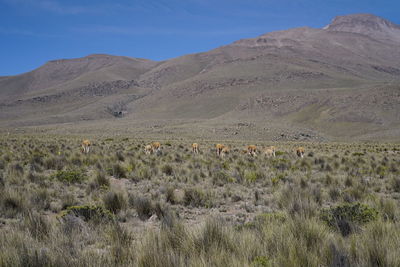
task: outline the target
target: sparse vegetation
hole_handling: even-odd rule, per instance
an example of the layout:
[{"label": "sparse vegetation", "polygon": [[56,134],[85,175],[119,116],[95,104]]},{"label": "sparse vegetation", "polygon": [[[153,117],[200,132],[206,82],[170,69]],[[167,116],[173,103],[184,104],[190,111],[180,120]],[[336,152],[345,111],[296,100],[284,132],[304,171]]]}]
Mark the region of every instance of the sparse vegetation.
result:
[{"label": "sparse vegetation", "polygon": [[56,172],[53,177],[60,181],[68,183],[80,183],[87,177],[79,170],[64,170],[66,171],[61,170]]},{"label": "sparse vegetation", "polygon": [[[213,148],[213,143],[202,144],[201,153],[193,155],[185,142],[169,141],[163,146],[163,154],[144,155],[142,142],[126,139],[110,138],[96,141],[96,145],[88,155],[79,153],[80,140],[72,138],[48,139],[23,136],[0,139],[0,266],[254,266],[357,266],[399,266],[398,248],[400,244],[400,180],[399,176],[400,150],[397,144],[306,144],[308,155],[300,160],[294,153],[292,143],[281,143],[275,159],[260,155],[253,157],[234,151],[224,158],[219,158],[207,148]],[[230,144],[231,148],[244,147],[244,144]]]}]

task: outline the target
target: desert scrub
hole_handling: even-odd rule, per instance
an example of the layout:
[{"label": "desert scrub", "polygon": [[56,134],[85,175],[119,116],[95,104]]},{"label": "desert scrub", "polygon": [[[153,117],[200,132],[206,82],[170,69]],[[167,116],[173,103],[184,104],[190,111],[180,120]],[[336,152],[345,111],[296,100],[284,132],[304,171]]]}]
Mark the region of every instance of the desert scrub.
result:
[{"label": "desert scrub", "polygon": [[400,177],[393,177],[391,180],[391,185],[394,191],[400,193]]},{"label": "desert scrub", "polygon": [[284,174],[279,174],[271,178],[272,185],[274,185],[274,186],[278,184],[280,181],[284,181],[286,177],[286,175]]},{"label": "desert scrub", "polygon": [[43,215],[42,215],[35,211],[29,211],[24,217],[23,225],[35,239],[42,240],[48,237],[50,233],[51,229],[51,225],[47,218]]},{"label": "desert scrub", "polygon": [[174,172],[172,166],[168,164],[166,164],[162,166],[161,169],[162,173],[163,173],[168,176],[172,176]]},{"label": "desert scrub", "polygon": [[125,196],[122,192],[118,192],[110,191],[104,195],[103,200],[103,201],[105,208],[114,214],[116,214],[120,211],[127,208],[127,200]]},{"label": "desert scrub", "polygon": [[364,204],[358,203],[347,203],[340,205],[326,209],[321,212],[320,217],[329,226],[340,231],[343,236],[346,236],[354,232],[355,228],[353,228],[377,219],[378,217],[378,213],[375,209]]},{"label": "desert scrub", "polygon": [[378,220],[368,224],[360,235],[353,235],[350,242],[351,248],[349,251],[349,255],[354,266],[400,266],[399,250],[400,244],[400,231],[398,225],[391,223]]},{"label": "desert scrub", "polygon": [[250,222],[238,225],[238,226],[234,228],[238,231],[249,229],[253,230],[256,229],[259,231],[262,231],[264,227],[268,226],[269,225],[278,223],[281,224],[285,223],[288,219],[288,215],[286,213],[282,212],[272,212],[270,213],[263,213],[258,215]]},{"label": "desert scrub", "polygon": [[68,215],[72,215],[83,218],[84,221],[95,220],[101,220],[110,221],[114,219],[114,215],[111,212],[104,208],[100,206],[85,205],[83,206],[72,206],[61,212],[59,217],[62,218],[66,217]]},{"label": "desert scrub", "polygon": [[130,194],[129,197],[129,203],[136,211],[138,215],[141,220],[146,220],[151,217],[154,212],[154,206],[151,200],[150,200],[146,197],[137,197]]},{"label": "desert scrub", "polygon": [[259,172],[255,171],[250,171],[246,170],[244,173],[244,178],[247,183],[253,183],[257,181],[258,180],[262,179],[263,175]]},{"label": "desert scrub", "polygon": [[258,256],[252,261],[251,266],[252,267],[267,267],[272,266],[272,264],[269,260],[268,257],[264,256]]},{"label": "desert scrub", "polygon": [[51,197],[49,191],[45,188],[38,188],[40,189],[33,190],[30,197],[30,200],[34,207],[38,209],[39,210],[48,210],[50,207]]},{"label": "desert scrub", "polygon": [[117,163],[112,166],[112,167],[107,169],[107,173],[110,175],[114,176],[116,178],[126,178],[126,170],[121,164]]},{"label": "desert scrub", "polygon": [[110,187],[110,180],[106,177],[105,173],[101,172],[98,172],[92,181],[89,186],[91,190],[96,189],[106,189]]},{"label": "desert scrub", "polygon": [[288,216],[286,213],[282,212],[273,212],[269,213],[263,213],[255,217],[255,221],[259,222],[257,223],[265,224],[269,223],[273,221],[278,221],[282,223],[286,222],[288,218]]},{"label": "desert scrub", "polygon": [[381,200],[377,201],[376,205],[384,221],[385,220],[394,222],[398,222],[400,218],[400,211],[398,208],[397,202],[395,200],[391,199],[380,198],[380,199]]},{"label": "desert scrub", "polygon": [[216,172],[212,173],[212,181],[214,185],[222,186],[228,183],[233,182],[233,178],[229,176],[227,172],[225,171],[220,170],[218,171],[214,171]]},{"label": "desert scrub", "polygon": [[215,219],[211,219],[206,221],[206,223],[200,234],[194,241],[195,247],[202,251],[206,253],[215,249],[222,249],[235,254],[237,247],[230,233],[231,233],[230,229],[223,224],[221,220]]},{"label": "desert scrub", "polygon": [[147,180],[151,179],[152,175],[151,173],[151,169],[148,167],[144,165],[142,166],[136,170],[136,175],[134,179],[135,180]]},{"label": "desert scrub", "polygon": [[52,177],[62,182],[63,182],[71,184],[78,183],[82,183],[87,178],[83,171],[78,169],[72,169],[68,170],[61,170],[56,172]]},{"label": "desert scrub", "polygon": [[291,164],[290,160],[289,160],[285,158],[275,158],[271,160],[271,163],[274,169],[281,171],[289,170],[291,168]]},{"label": "desert scrub", "polygon": [[166,190],[165,194],[166,196],[166,201],[174,205],[176,204],[180,204],[183,202],[184,196],[184,191],[179,189],[175,189],[174,187],[168,187]]},{"label": "desert scrub", "polygon": [[44,166],[46,169],[57,170],[62,170],[62,169],[67,163],[65,157],[61,156],[50,156],[44,160]]},{"label": "desert scrub", "polygon": [[185,206],[199,207],[203,207],[210,208],[213,206],[213,198],[211,193],[210,192],[206,193],[202,190],[199,188],[186,188],[184,192],[184,197],[183,201]]},{"label": "desert scrub", "polygon": [[3,216],[10,217],[14,217],[19,214],[23,214],[28,208],[24,193],[13,189],[5,189],[0,196],[0,207],[1,213]]}]

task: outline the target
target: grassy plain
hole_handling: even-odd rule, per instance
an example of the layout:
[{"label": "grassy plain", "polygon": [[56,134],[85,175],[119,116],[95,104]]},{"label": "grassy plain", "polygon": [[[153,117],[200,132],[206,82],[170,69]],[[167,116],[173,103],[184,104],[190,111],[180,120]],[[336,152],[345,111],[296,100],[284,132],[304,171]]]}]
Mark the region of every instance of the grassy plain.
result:
[{"label": "grassy plain", "polygon": [[[400,145],[391,143],[256,143],[258,147],[277,146],[276,158],[267,158],[260,153],[255,158],[241,152],[249,143],[239,141],[223,142],[231,147],[231,153],[224,158],[217,157],[213,149],[216,142],[200,142],[200,154],[193,154],[190,149],[191,141],[163,141],[160,154],[145,155],[143,146],[151,141],[128,138],[91,138],[93,144],[88,155],[80,153],[80,137],[11,135],[0,137],[0,266],[252,266],[400,266]],[[306,148],[305,158],[298,158],[293,151],[299,144]]]}]

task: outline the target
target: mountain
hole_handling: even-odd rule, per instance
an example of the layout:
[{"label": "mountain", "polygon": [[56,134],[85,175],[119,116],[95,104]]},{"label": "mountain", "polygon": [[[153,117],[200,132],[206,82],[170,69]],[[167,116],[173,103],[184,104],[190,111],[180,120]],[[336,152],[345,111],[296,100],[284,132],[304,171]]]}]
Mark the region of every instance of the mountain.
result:
[{"label": "mountain", "polygon": [[345,16],[339,16],[334,19],[331,24],[330,24],[324,28],[325,30],[343,32],[348,32],[362,34],[368,36],[375,39],[387,41],[400,42],[400,27],[392,22],[376,16],[368,14],[357,14],[359,15]]},{"label": "mountain", "polygon": [[89,132],[98,130],[130,134],[181,135],[208,138],[238,138],[286,140],[343,140],[400,139],[400,33],[400,27],[382,18],[367,14],[358,14],[336,17],[330,24],[321,29],[305,27],[269,33],[254,38],[240,40],[207,52],[187,55],[162,62],[106,55],[93,55],[78,59],[52,61],[31,72],[11,77],[0,77],[0,124],[4,129],[12,127],[37,127],[52,132],[63,131],[66,126],[70,132]]}]

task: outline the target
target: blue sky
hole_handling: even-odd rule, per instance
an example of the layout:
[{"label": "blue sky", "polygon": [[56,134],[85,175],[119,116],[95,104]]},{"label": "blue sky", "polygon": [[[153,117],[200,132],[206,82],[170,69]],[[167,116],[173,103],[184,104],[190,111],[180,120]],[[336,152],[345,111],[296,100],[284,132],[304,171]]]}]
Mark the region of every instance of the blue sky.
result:
[{"label": "blue sky", "polygon": [[89,54],[100,53],[146,58],[156,60],[162,60],[187,54],[205,51],[227,44],[239,39],[253,37],[272,31],[304,26],[320,28],[329,23],[334,16],[356,13],[371,13],[388,19],[400,25],[400,1],[396,0],[245,0],[141,0],[134,1],[122,0],[0,0],[0,76],[17,74],[32,70],[53,59],[82,57]]}]

